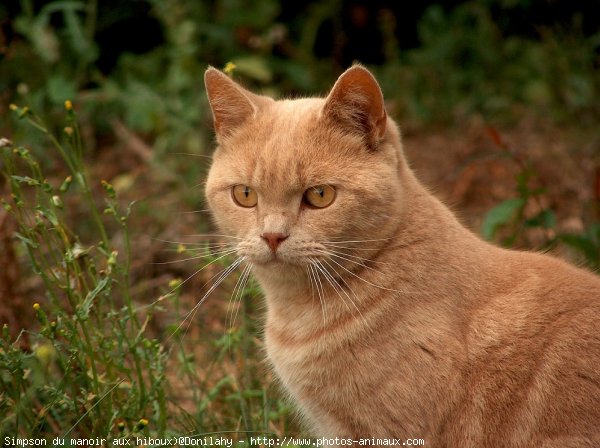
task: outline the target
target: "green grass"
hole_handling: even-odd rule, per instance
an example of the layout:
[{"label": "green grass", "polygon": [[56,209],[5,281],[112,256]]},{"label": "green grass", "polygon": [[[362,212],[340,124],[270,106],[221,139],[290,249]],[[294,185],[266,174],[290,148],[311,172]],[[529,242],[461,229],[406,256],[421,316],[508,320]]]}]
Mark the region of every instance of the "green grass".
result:
[{"label": "green grass", "polygon": [[[39,301],[31,303],[37,322],[14,330],[4,324],[0,346],[0,437],[101,437],[110,440],[122,437],[147,436],[151,437],[190,436],[229,431],[247,434],[282,432],[290,429],[290,410],[272,390],[266,370],[257,359],[258,332],[251,299],[259,293],[252,282],[236,288],[233,298],[241,303],[240,317],[219,338],[212,332],[202,333],[200,343],[206,353],[203,357],[188,332],[196,313],[192,314],[179,303],[183,279],[173,279],[160,287],[163,293],[146,303],[133,300],[131,290],[131,257],[129,220],[133,204],[123,207],[113,186],[106,182],[89,178],[82,156],[83,148],[75,113],[68,102],[62,136],[57,136],[48,131],[43,121],[27,108],[12,107],[16,115],[49,139],[68,170],[68,176],[60,182],[48,181],[39,162],[27,148],[4,141],[2,149],[2,170],[12,193],[1,202],[17,224],[16,238],[34,276],[41,278]],[[213,264],[223,270],[231,260],[213,254],[215,248],[202,246],[178,248],[179,255],[192,258],[205,257],[200,265]],[[69,205],[84,202],[84,213],[90,218],[75,226]],[[174,316],[174,323],[161,331],[152,324],[166,314]],[[95,197],[92,191],[103,191],[103,198]]]}]

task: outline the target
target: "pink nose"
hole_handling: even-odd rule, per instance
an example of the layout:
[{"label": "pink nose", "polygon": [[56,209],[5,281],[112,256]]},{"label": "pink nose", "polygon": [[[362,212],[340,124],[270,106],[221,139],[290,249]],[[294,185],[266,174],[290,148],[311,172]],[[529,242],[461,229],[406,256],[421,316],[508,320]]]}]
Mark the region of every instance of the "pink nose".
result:
[{"label": "pink nose", "polygon": [[273,253],[275,253],[278,247],[278,246],[289,236],[282,233],[263,233],[260,237],[264,239],[271,249]]}]

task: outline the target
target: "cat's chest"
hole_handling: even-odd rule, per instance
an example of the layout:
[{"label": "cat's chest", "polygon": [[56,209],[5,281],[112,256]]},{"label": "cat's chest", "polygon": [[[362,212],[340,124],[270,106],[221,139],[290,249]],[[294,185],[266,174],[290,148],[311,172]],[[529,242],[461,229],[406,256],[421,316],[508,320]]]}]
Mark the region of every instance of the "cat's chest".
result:
[{"label": "cat's chest", "polygon": [[268,357],[281,381],[294,395],[303,394],[321,393],[324,388],[343,388],[344,380],[353,381],[353,370],[348,368],[348,361],[352,356],[352,342],[324,329],[309,335],[294,332],[279,323],[275,324],[268,322],[265,333],[265,340]]}]

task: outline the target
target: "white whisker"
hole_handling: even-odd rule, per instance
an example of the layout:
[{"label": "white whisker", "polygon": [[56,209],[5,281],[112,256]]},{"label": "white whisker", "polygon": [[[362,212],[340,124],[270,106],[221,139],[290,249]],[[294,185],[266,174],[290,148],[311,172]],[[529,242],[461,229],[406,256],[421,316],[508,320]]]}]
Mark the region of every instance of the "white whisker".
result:
[{"label": "white whisker", "polygon": [[213,158],[212,155],[207,155],[191,153],[179,152],[175,152],[177,153],[171,153],[171,155],[184,155],[194,157],[211,159]]},{"label": "white whisker", "polygon": [[230,254],[225,254],[220,256],[206,264],[201,268],[197,270],[176,286],[167,293],[163,295],[156,300],[146,305],[141,306],[139,309],[143,309],[148,308],[153,306],[157,303],[161,301],[166,297],[170,296],[175,290],[181,287],[185,284],[192,278],[207,267],[221,259],[225,257]]},{"label": "white whisker", "polygon": [[230,299],[230,304],[233,303],[233,304],[228,311],[226,318],[227,323],[227,317],[231,317],[230,318],[229,324],[226,324],[228,328],[233,328],[236,320],[239,309],[238,305],[235,309],[234,313],[233,308],[237,303],[241,301],[243,294],[247,277],[251,268],[251,264],[244,267],[244,268],[237,281],[231,296]]},{"label": "white whisker", "polygon": [[[152,238],[156,241],[162,242],[164,243],[177,244],[187,246],[206,246],[208,242],[207,240],[195,242],[188,242],[172,240],[169,240],[157,238]],[[217,243],[209,243],[212,244],[237,244],[235,243],[230,243],[221,242]],[[221,237],[217,235],[212,235],[211,237],[217,238]],[[206,236],[209,237],[209,235]]]},{"label": "white whisker", "polygon": [[234,286],[234,288],[230,296],[227,309],[225,322],[225,333],[228,328],[232,328],[233,324],[232,318],[233,318],[233,306],[235,306],[237,301],[237,292],[241,285],[242,278],[247,268],[247,265],[238,278]]},{"label": "white whisker", "polygon": [[198,210],[188,211],[178,212],[178,214],[194,214],[211,212],[211,210],[209,209],[200,209],[202,210]]},{"label": "white whisker", "polygon": [[337,254],[326,251],[318,250],[320,252],[330,256],[331,257],[336,257],[360,266],[364,268],[380,274],[382,274],[381,272],[373,268],[355,260],[353,260],[344,256],[338,255]]},{"label": "white whisker", "polygon": [[202,233],[198,234],[194,234],[182,235],[185,237],[205,237],[212,238],[216,237],[223,238],[230,238],[240,240],[244,239],[243,238],[235,236],[230,235],[218,234],[205,234]]},{"label": "white whisker", "polygon": [[[358,303],[360,301],[356,295],[356,294],[350,287],[343,277],[339,274],[335,267],[330,264],[325,258],[323,262],[327,264],[328,268],[329,266],[342,283],[343,282],[346,287],[352,294]],[[357,305],[347,293],[346,294],[346,295],[354,307],[358,312],[365,323],[366,325],[366,321],[360,310]],[[345,290],[340,286],[340,287],[345,293]]]},{"label": "white whisker", "polygon": [[396,237],[388,237],[390,238],[375,239],[355,240],[348,240],[334,241],[330,241],[327,243],[334,244],[357,243],[371,242],[384,241],[388,241],[395,238]]},{"label": "white whisker", "polygon": [[236,248],[238,243],[211,243],[205,242],[197,245],[197,247],[188,247],[168,248],[160,250],[163,252],[177,252],[182,253],[184,252],[197,253],[209,251],[214,253],[216,251],[225,249],[230,248]]},{"label": "white whisker", "polygon": [[334,243],[326,242],[319,243],[325,246],[330,246],[330,245],[336,248],[337,249],[348,249],[356,251],[378,251],[382,249],[378,248],[362,248],[358,246],[341,246]]},{"label": "white whisker", "polygon": [[331,263],[332,262],[350,274],[363,282],[379,289],[396,292],[405,293],[407,291],[403,291],[384,287],[373,283],[357,275],[348,269],[338,262],[333,259],[330,258]]},{"label": "white whisker", "polygon": [[200,259],[220,255],[227,255],[235,252],[238,250],[235,248],[229,249],[212,252],[208,254],[200,255],[192,257],[176,260],[161,262],[156,262],[150,263],[156,265],[163,265],[183,262]]},{"label": "white whisker", "polygon": [[[345,295],[358,313],[359,317],[363,322],[366,327],[367,322],[357,305],[342,286],[338,284],[336,280],[330,272],[326,268],[321,262],[317,261],[318,265],[320,265],[324,274],[338,295],[342,300],[348,309],[353,312],[348,306],[342,295],[341,296],[340,291]],[[351,291],[357,300],[358,302],[358,298],[351,289]],[[341,280],[341,278],[335,269],[334,271]],[[350,289],[347,283],[345,282],[347,288]],[[327,264],[331,267],[329,263]]]},{"label": "white whisker", "polygon": [[389,265],[390,263],[373,260],[366,258],[354,255],[348,254],[342,251],[332,250],[334,249],[327,248],[326,251],[328,253],[337,254],[345,256],[351,258],[363,261],[370,263],[380,264],[385,265]]},{"label": "white whisker", "polygon": [[[236,260],[229,266],[221,271],[217,279],[208,290],[204,295],[188,313],[184,317],[183,321],[179,324],[171,334],[169,338],[173,337],[186,322],[188,322],[186,329],[183,335],[184,338],[195,315],[199,308],[210,294],[217,288],[228,275],[232,272],[244,261],[245,257],[241,257]],[[213,276],[211,279],[215,277]]]},{"label": "white whisker", "polygon": [[328,283],[332,286],[333,290],[337,293],[340,298],[349,311],[351,311],[351,309],[338,290],[339,286],[340,285],[336,285],[335,279],[333,279],[333,282],[330,275],[326,270],[321,264],[318,260],[314,260],[314,265],[317,270],[323,274]]},{"label": "white whisker", "polygon": [[[320,281],[316,272],[315,273],[314,260],[309,260],[311,264],[307,265],[310,273],[315,282],[315,287],[317,291],[318,296],[322,312],[323,320],[323,327],[327,326],[326,325],[327,319],[327,314],[326,305],[324,299],[324,295],[322,291],[322,284],[320,290],[319,285]],[[312,289],[312,279],[311,281],[311,291]]]}]

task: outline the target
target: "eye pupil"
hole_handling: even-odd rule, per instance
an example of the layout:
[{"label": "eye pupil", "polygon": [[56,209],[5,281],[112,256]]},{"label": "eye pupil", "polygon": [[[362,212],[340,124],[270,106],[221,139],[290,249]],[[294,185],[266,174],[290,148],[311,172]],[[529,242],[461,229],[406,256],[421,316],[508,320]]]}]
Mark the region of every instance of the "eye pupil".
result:
[{"label": "eye pupil", "polygon": [[258,201],[257,192],[250,187],[245,185],[238,184],[232,187],[232,197],[236,204],[241,206],[250,208],[256,206]]},{"label": "eye pupil", "polygon": [[330,205],[334,200],[336,195],[335,188],[329,185],[320,185],[311,187],[305,191],[303,198],[304,202],[310,206],[317,208],[324,208]]}]

